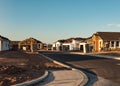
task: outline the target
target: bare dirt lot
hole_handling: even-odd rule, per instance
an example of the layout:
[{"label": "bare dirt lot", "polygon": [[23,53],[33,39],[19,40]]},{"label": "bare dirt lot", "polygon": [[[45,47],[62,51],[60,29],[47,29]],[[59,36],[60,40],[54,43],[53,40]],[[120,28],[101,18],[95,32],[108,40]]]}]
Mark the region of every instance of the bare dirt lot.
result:
[{"label": "bare dirt lot", "polygon": [[54,69],[52,70],[57,69],[66,69],[46,59],[38,54],[34,53],[26,53],[15,51],[3,51],[5,52],[0,52],[0,86],[8,86],[13,84],[20,83],[26,81],[33,80],[31,79],[37,78],[43,75],[45,71],[45,70]]}]

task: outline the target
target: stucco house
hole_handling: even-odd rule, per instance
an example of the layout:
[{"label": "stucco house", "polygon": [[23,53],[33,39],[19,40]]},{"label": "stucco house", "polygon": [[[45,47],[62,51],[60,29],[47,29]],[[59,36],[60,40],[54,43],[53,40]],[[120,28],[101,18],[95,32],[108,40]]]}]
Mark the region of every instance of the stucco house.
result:
[{"label": "stucco house", "polygon": [[93,50],[97,52],[104,50],[120,50],[120,32],[95,32],[97,33],[93,34],[92,39],[92,44],[93,42],[92,46],[93,44]]},{"label": "stucco house", "polygon": [[63,40],[59,40],[53,43],[53,50],[62,51],[80,51],[85,53],[89,51],[88,47],[89,49],[89,45],[84,41],[89,38],[68,38],[70,39]]},{"label": "stucco house", "polygon": [[18,48],[21,50],[34,52],[33,51],[39,50],[43,48],[43,43],[40,41],[36,39],[32,38],[27,38],[29,39],[26,39],[18,43]]},{"label": "stucco house", "polygon": [[7,38],[0,35],[0,51],[3,51],[10,50],[10,40]]},{"label": "stucco house", "polygon": [[58,51],[62,51],[62,44],[66,41],[64,40],[59,40],[55,42],[52,44],[52,50]]}]

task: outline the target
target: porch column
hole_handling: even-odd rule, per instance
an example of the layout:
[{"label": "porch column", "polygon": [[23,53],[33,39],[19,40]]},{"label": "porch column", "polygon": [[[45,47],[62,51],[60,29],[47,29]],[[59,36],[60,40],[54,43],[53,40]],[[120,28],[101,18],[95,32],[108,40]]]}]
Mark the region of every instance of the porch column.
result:
[{"label": "porch column", "polygon": [[114,48],[116,48],[116,41],[114,41]]},{"label": "porch column", "polygon": [[110,43],[110,47],[109,45],[110,49],[112,45],[111,44],[111,40]]},{"label": "porch column", "polygon": [[83,44],[83,52],[86,53],[86,44]]},{"label": "porch column", "polygon": [[1,43],[1,39],[0,42],[0,50],[1,52],[1,47],[2,47]]},{"label": "porch column", "polygon": [[119,49],[120,47],[120,40],[119,42]]},{"label": "porch column", "polygon": [[31,39],[30,44],[30,52],[33,52],[33,44]]}]

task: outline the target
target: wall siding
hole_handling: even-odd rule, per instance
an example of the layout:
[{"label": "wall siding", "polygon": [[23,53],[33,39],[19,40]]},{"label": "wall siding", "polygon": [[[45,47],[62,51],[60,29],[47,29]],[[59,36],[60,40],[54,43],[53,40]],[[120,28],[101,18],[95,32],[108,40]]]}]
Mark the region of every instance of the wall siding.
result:
[{"label": "wall siding", "polygon": [[2,50],[1,41],[0,39],[0,52]]},{"label": "wall siding", "polygon": [[10,49],[9,45],[9,41],[3,40],[1,46],[1,51],[9,50]]}]

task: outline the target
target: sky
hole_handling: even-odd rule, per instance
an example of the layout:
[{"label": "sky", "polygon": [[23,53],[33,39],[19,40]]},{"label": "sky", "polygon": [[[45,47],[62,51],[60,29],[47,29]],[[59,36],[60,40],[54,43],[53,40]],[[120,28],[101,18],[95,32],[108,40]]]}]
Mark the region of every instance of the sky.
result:
[{"label": "sky", "polygon": [[0,35],[4,36],[12,40],[16,41],[20,40],[20,41],[28,38],[31,37],[35,38],[45,43],[52,43],[60,39],[65,39],[73,37],[83,37],[83,38],[91,36],[94,33],[100,31],[105,31],[120,32],[120,0],[0,0]]}]

